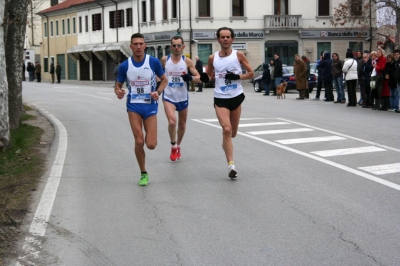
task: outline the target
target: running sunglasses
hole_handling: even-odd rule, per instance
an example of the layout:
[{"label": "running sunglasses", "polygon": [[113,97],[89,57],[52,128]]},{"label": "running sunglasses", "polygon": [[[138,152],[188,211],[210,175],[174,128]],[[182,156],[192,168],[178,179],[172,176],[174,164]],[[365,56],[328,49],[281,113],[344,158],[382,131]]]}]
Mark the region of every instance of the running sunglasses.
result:
[{"label": "running sunglasses", "polygon": [[176,47],[180,48],[182,45],[183,44],[172,44],[172,47],[176,48]]}]

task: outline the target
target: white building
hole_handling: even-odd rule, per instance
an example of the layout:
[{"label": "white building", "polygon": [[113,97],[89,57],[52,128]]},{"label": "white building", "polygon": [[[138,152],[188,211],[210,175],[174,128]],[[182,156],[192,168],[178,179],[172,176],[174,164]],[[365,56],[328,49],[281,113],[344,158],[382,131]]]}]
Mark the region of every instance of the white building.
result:
[{"label": "white building", "polygon": [[243,50],[253,68],[273,58],[273,53],[278,53],[285,64],[293,64],[295,54],[305,55],[312,61],[316,61],[321,51],[336,52],[343,59],[348,47],[355,51],[369,49],[376,46],[375,34],[376,28],[366,29],[333,28],[330,23],[335,7],[344,0],[310,0],[306,1],[292,0],[130,0],[85,0],[84,4],[79,4],[80,0],[65,0],[77,3],[65,10],[45,10],[42,14],[43,23],[48,18],[65,13],[76,12],[77,16],[68,20],[70,24],[76,31],[77,45],[64,52],[78,62],[79,76],[92,80],[113,80],[112,71],[116,61],[125,60],[131,53],[129,46],[130,38],[133,33],[139,32],[144,35],[147,45],[147,53],[159,58],[169,53],[170,38],[178,34],[182,36],[186,45],[184,53],[193,57],[197,55],[206,63],[209,55],[219,50],[219,45],[215,37],[216,29],[225,26],[234,29],[235,33],[234,49]]}]

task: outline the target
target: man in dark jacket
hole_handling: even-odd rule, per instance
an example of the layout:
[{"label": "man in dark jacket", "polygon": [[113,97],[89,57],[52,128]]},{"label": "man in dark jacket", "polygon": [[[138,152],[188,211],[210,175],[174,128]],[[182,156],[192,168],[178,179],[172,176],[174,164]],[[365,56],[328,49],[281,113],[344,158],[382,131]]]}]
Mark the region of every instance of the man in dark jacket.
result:
[{"label": "man in dark jacket", "polygon": [[372,108],[372,104],[370,96],[371,90],[370,83],[371,79],[370,81],[371,74],[373,70],[372,61],[370,58],[368,53],[364,53],[363,56],[363,66],[362,77],[363,81],[364,89],[362,96],[364,100],[364,104],[361,108]]},{"label": "man in dark jacket", "polygon": [[[195,59],[196,60],[195,67],[197,71],[200,75],[203,73],[203,62],[200,60],[198,56],[196,56]],[[197,92],[202,92],[203,85],[202,83],[198,83],[198,88]]]},{"label": "man in dark jacket", "polygon": [[265,92],[263,95],[265,96],[269,96],[270,93],[269,86],[271,82],[271,78],[270,71],[268,64],[264,63],[263,65],[263,69],[262,80],[264,86]]},{"label": "man in dark jacket", "polygon": [[41,82],[41,66],[39,62],[36,62],[35,69],[36,76],[37,80],[37,82]]},{"label": "man in dark jacket", "polygon": [[25,64],[23,60],[22,65],[22,81],[25,81]]},{"label": "man in dark jacket", "polygon": [[334,101],[333,91],[332,84],[333,79],[332,72],[332,60],[330,54],[330,52],[325,52],[324,55],[323,60],[319,63],[318,68],[320,71],[321,75],[321,79],[324,85],[325,91],[325,97],[324,101]]},{"label": "man in dark jacket", "polygon": [[57,79],[57,83],[60,83],[61,79],[61,73],[62,69],[59,63],[57,62],[56,68],[55,72],[56,72]]},{"label": "man in dark jacket", "polygon": [[[275,53],[274,56],[275,62],[274,69],[275,87],[276,88],[277,85],[280,85],[282,80],[283,74],[282,62],[280,58],[279,54]],[[276,95],[276,90],[275,88],[274,90],[274,94],[272,95]]]},{"label": "man in dark jacket", "polygon": [[362,106],[365,105],[365,84],[363,79],[363,75],[364,63],[363,56],[361,51],[357,51],[357,68],[358,82],[358,86],[360,90],[360,98],[358,103]]},{"label": "man in dark jacket", "polygon": [[55,78],[54,73],[55,75],[55,68],[53,63],[51,63],[50,66],[50,73],[52,82],[50,83],[54,83]]},{"label": "man in dark jacket", "polygon": [[34,79],[35,69],[34,65],[30,62],[28,62],[27,69],[27,70],[29,74],[29,80],[31,83]]},{"label": "man in dark jacket", "polygon": [[317,78],[317,89],[315,98],[312,100],[319,100],[322,87],[321,72],[318,67],[323,58],[324,51],[320,53],[320,58],[317,60],[316,65],[318,77]]}]

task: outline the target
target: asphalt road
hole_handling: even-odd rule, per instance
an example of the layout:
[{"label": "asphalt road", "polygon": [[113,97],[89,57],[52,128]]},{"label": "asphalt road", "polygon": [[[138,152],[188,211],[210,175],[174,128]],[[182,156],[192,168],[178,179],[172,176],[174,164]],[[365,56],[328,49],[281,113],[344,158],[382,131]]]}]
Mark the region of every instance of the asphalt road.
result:
[{"label": "asphalt road", "polygon": [[54,121],[57,131],[48,163],[58,169],[60,176],[49,174],[53,182],[54,197],[43,197],[49,216],[36,218],[31,229],[32,236],[21,251],[20,265],[315,265],[400,265],[400,143],[399,138],[400,114],[358,108],[347,108],[343,105],[310,100],[296,101],[297,93],[291,92],[282,100],[255,93],[249,83],[245,83],[245,96],[238,136],[234,140],[235,164],[238,170],[238,179],[233,181],[228,178],[225,157],[221,147],[222,137],[213,107],[213,89],[206,89],[201,93],[190,93],[190,105],[186,134],[181,147],[182,159],[176,163],[169,160],[170,147],[166,120],[162,103],[159,107],[158,124],[158,147],[153,151],[146,150],[146,160],[150,183],[148,187],[137,186],[140,175],[133,149],[133,139],[125,110],[125,100],[117,101],[110,84],[56,84],[23,82],[23,98],[26,103],[35,105]]}]

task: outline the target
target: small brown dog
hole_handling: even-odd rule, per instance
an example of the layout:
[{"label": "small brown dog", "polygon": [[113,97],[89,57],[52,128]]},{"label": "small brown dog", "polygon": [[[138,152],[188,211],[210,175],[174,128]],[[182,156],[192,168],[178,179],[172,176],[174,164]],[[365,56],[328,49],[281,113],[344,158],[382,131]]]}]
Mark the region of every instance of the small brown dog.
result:
[{"label": "small brown dog", "polygon": [[282,98],[281,99],[285,98],[285,92],[287,84],[287,82],[283,82],[279,85],[277,85],[276,90],[277,97],[278,99]]}]

